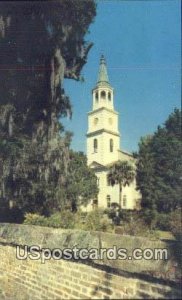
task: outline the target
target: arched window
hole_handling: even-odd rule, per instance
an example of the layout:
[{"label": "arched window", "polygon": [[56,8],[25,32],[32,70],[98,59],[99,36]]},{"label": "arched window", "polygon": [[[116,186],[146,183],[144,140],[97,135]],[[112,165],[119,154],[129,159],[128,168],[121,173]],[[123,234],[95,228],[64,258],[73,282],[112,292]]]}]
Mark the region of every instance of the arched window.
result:
[{"label": "arched window", "polygon": [[110,152],[113,152],[113,139],[110,139]]},{"label": "arched window", "polygon": [[93,145],[95,154],[97,152],[98,148],[98,143],[97,139],[94,139],[94,144]]},{"label": "arched window", "polygon": [[112,93],[108,92],[108,100],[111,101],[111,94]]},{"label": "arched window", "polygon": [[126,207],[127,205],[127,198],[125,194],[123,197],[123,207]]},{"label": "arched window", "polygon": [[95,93],[95,99],[97,103],[98,101],[98,92]]},{"label": "arched window", "polygon": [[101,93],[101,98],[104,99],[106,98],[106,93],[107,92],[103,91]]},{"label": "arched window", "polygon": [[110,195],[107,195],[107,207],[110,208],[111,206],[111,199]]}]

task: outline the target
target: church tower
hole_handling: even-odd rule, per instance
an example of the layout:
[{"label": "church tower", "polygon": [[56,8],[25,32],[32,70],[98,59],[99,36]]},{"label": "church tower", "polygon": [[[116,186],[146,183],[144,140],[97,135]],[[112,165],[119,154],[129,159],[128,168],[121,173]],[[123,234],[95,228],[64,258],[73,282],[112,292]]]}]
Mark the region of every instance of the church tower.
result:
[{"label": "church tower", "polygon": [[114,108],[114,92],[108,78],[106,62],[104,57],[102,54],[100,61],[98,77],[96,85],[92,91],[92,111],[88,113],[87,151],[87,158],[88,166],[93,169],[97,178],[97,182],[99,191],[96,199],[92,199],[87,207],[87,211],[92,209],[95,207],[106,208],[110,208],[112,203],[117,203],[123,209],[137,209],[141,196],[138,190],[136,190],[136,183],[135,179],[129,186],[122,187],[122,194],[118,183],[112,187],[108,181],[107,177],[110,166],[114,163],[120,161],[126,161],[130,163],[135,167],[135,160],[132,154],[125,151],[120,150],[120,136],[118,128],[118,114]]},{"label": "church tower", "polygon": [[102,54],[100,61],[99,71],[98,75],[98,79],[96,85],[92,91],[92,100],[93,102],[92,111],[88,113],[88,121],[87,144],[87,152],[88,166],[95,162],[104,166],[115,161],[119,160],[118,153],[120,146],[120,135],[118,129],[118,113],[114,109],[114,91],[109,81],[107,70],[106,62],[104,57]]}]

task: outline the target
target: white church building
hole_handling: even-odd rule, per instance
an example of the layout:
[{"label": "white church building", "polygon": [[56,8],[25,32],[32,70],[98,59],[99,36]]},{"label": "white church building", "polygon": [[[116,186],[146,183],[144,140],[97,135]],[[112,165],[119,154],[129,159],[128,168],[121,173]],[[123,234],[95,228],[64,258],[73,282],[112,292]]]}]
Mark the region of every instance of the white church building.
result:
[{"label": "white church building", "polygon": [[86,209],[89,210],[95,207],[104,208],[109,208],[113,202],[119,204],[122,209],[136,209],[139,207],[140,197],[140,193],[136,189],[136,182],[135,180],[128,186],[122,188],[122,195],[120,192],[119,185],[111,186],[107,180],[107,176],[109,168],[112,164],[118,161],[128,161],[135,166],[135,160],[131,154],[120,149],[120,133],[118,128],[119,114],[114,108],[114,91],[110,83],[108,78],[106,62],[104,57],[102,54],[100,61],[99,71],[97,83],[95,87],[92,91],[92,96],[93,100],[92,109],[88,114],[87,148],[87,156],[88,166],[93,169],[98,179],[98,185],[99,191],[97,199],[92,200]]}]

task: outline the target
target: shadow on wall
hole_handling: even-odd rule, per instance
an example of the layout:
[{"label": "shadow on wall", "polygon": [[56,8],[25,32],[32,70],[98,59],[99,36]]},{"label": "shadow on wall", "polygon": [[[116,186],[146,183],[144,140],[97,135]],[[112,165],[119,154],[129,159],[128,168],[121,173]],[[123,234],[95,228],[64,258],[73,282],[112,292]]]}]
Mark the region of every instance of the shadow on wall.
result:
[{"label": "shadow on wall", "polygon": [[181,299],[181,293],[173,287],[162,285],[156,280],[150,282],[150,283],[144,280],[137,280],[131,277],[131,279],[122,277],[117,279],[114,274],[105,271],[102,277],[95,286],[91,293],[91,297],[94,299],[149,299],[147,298],[154,299],[158,299],[162,298],[167,299]]},{"label": "shadow on wall", "polygon": [[103,299],[110,299],[110,294],[111,296],[112,292],[110,289],[111,285],[112,274],[110,274],[106,272],[104,272],[104,277],[100,280],[99,284],[95,286],[94,290],[91,292],[91,296],[95,298],[95,297],[102,298],[102,294],[108,294],[106,295],[105,295]]}]

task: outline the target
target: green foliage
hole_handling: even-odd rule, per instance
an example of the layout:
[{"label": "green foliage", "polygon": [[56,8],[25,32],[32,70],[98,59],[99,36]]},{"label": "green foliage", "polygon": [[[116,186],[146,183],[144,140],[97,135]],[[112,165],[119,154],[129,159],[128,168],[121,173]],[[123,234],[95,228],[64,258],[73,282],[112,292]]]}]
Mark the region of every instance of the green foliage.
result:
[{"label": "green foliage", "polygon": [[[79,180],[74,187],[73,177],[68,183],[69,173],[68,167],[69,161],[69,150],[71,135],[65,132],[63,126],[58,122],[61,116],[71,116],[71,104],[62,86],[63,78],[80,80],[80,73],[83,66],[86,62],[87,56],[92,44],[85,41],[84,37],[96,13],[96,6],[93,0],[72,0],[66,1],[62,0],[54,1],[48,1],[44,2],[30,1],[17,4],[12,2],[0,2],[0,17],[1,21],[0,32],[0,64],[3,70],[0,77],[0,197],[6,202],[13,199],[18,207],[23,213],[28,212],[49,215],[61,210],[72,201],[77,204],[78,196],[82,197],[83,201],[92,193],[89,188],[85,191],[79,187],[78,193],[75,186],[81,186]],[[66,183],[69,184],[70,195],[74,194],[73,201],[66,193]],[[90,185],[94,186],[93,176],[89,173]],[[88,175],[88,171],[85,166],[85,174]],[[84,182],[88,188],[89,183]]]},{"label": "green foliage", "polygon": [[156,229],[158,229],[164,231],[169,231],[171,229],[170,226],[170,215],[168,214],[163,213],[159,213],[157,214],[156,227],[155,225]]},{"label": "green foliage", "polygon": [[[181,128],[181,112],[176,108],[168,118],[163,127],[159,127],[153,136],[148,137],[141,140],[139,147],[137,166],[137,184],[142,194],[142,198],[143,216],[146,223],[153,229],[170,230],[174,233],[176,228],[177,235],[179,236],[180,226],[179,213],[177,213],[181,204],[181,181],[182,163],[181,159],[182,155]],[[171,216],[173,216],[173,228],[170,224]]]},{"label": "green foliage", "polygon": [[133,166],[126,161],[119,161],[111,166],[108,175],[108,180],[111,184],[112,186],[116,184],[120,184],[121,186],[125,186],[130,184],[134,179],[135,175]]},{"label": "green foliage", "polygon": [[[23,146],[17,146],[17,143],[13,141],[11,144],[8,139],[5,145],[7,145],[8,149],[7,154],[4,154],[4,163],[1,167],[1,176],[0,180],[2,188],[2,196],[6,199],[12,199],[15,201],[17,208],[21,209],[24,212],[36,212],[42,214],[47,214],[54,211],[56,209],[60,210],[63,204],[63,185],[61,181],[61,178],[65,177],[66,166],[69,162],[67,157],[69,153],[67,148],[67,156],[63,147],[64,139],[59,138],[57,142],[60,147],[59,149],[51,149],[47,144],[43,146],[39,143],[32,143],[29,139],[19,139],[19,140]],[[10,148],[7,144],[10,143]],[[56,162],[54,161],[56,156]]]},{"label": "green foliage", "polygon": [[24,224],[28,225],[32,225],[47,226],[47,218],[43,216],[38,214],[26,213],[25,215]]},{"label": "green foliage", "polygon": [[[152,229],[150,222],[146,222],[146,216],[143,216],[143,212],[133,211],[124,211],[122,210],[120,215],[121,219],[121,226],[115,226],[110,222],[105,213],[102,210],[98,209],[88,213],[80,211],[73,213],[68,210],[64,210],[58,213],[52,214],[49,218],[39,214],[26,213],[24,219],[24,224],[32,225],[43,226],[54,228],[75,229],[91,231],[113,232],[114,227],[117,233],[126,235],[146,237],[152,239],[157,239],[164,238],[171,239],[172,237],[167,229],[173,233],[177,240],[181,240],[181,211],[177,210],[169,215],[169,214],[158,215],[156,219],[155,227],[154,225]],[[165,223],[165,219],[169,219],[167,223]],[[159,228],[163,229],[164,227],[165,231],[159,230]],[[161,219],[161,223],[159,223],[160,217]]]},{"label": "green foliage", "polygon": [[24,224],[33,225],[46,226],[56,228],[64,228],[69,229],[74,228],[75,221],[75,217],[74,214],[69,211],[61,211],[63,212],[52,214],[50,217],[46,217],[42,215],[38,214],[29,213],[25,214]]},{"label": "green foliage", "polygon": [[165,123],[163,127],[158,127],[158,130],[152,136],[142,139],[139,145],[139,149],[137,167],[137,184],[142,194],[142,208],[155,211],[156,210],[160,213],[168,213],[181,206],[181,180],[182,164],[181,160],[182,154],[182,143],[180,137],[181,126],[180,119],[181,112],[176,108]]},{"label": "green foliage", "polygon": [[147,236],[147,230],[145,222],[142,220],[137,220],[137,223],[136,221],[134,222],[126,222],[123,224],[123,228],[124,228],[123,234],[127,235],[138,236]]},{"label": "green foliage", "polygon": [[139,216],[139,212],[138,211],[130,210],[126,210],[122,209],[124,210],[120,210],[120,214],[121,222],[128,222],[132,221],[130,222],[134,221],[135,223],[135,221],[138,217]]},{"label": "green foliage", "polygon": [[[153,228],[152,228],[150,223],[147,219],[146,216],[143,216],[143,212],[141,211],[120,210],[119,214],[120,222],[120,226],[115,226],[115,232],[119,234],[126,235],[137,236],[146,237],[154,239],[159,239],[159,235],[157,231]],[[115,224],[114,218],[113,217],[114,224],[117,225],[119,224]]]},{"label": "green foliage", "polygon": [[97,183],[97,179],[94,173],[87,165],[87,159],[85,155],[81,152],[78,152],[70,151],[70,159],[68,167],[68,170],[69,174],[66,186],[66,195],[72,209],[72,211],[76,211],[78,206],[79,205],[83,205],[87,204],[89,200],[94,198],[97,196],[98,190]]},{"label": "green foliage", "polygon": [[97,231],[101,230],[102,226],[101,219],[103,215],[103,212],[101,210],[97,209],[93,211],[92,211],[87,214],[87,216],[85,220],[84,228],[85,230],[94,231],[94,230]]},{"label": "green foliage", "polygon": [[109,219],[114,219],[112,218],[116,217],[116,211],[112,209],[108,209],[106,212],[108,216]]},{"label": "green foliage", "polygon": [[111,231],[112,227],[110,223],[107,219],[103,217],[103,211],[101,210],[97,210],[87,213],[86,214],[80,211],[76,212],[78,213],[73,213],[68,210],[63,210],[63,211],[53,214],[49,217],[46,217],[39,214],[35,214],[29,213],[25,214],[24,223],[24,224],[33,225],[46,226],[56,228],[73,229],[77,229],[93,231]]},{"label": "green foliage", "polygon": [[72,229],[74,228],[75,221],[75,217],[74,214],[67,210],[65,210],[58,213],[56,213],[47,218],[47,223],[49,227],[59,228]]},{"label": "green foliage", "polygon": [[[60,141],[60,148],[51,149],[46,146],[42,147],[41,144],[34,144],[22,141],[23,147],[18,146],[14,143],[10,144],[11,148],[6,144],[2,145],[7,148],[5,148],[3,160],[5,163],[1,165],[2,176],[0,179],[1,187],[4,183],[4,199],[13,199],[17,207],[24,212],[36,212],[40,214],[48,215],[67,207],[75,211],[78,205],[87,203],[90,199],[96,195],[98,190],[97,186],[96,177],[92,170],[89,169],[87,165],[86,156],[82,153],[77,153],[61,147],[64,141],[62,137]],[[56,162],[53,161],[56,157]]]},{"label": "green foliage", "polygon": [[[111,166],[108,173],[107,178],[108,182],[113,186],[116,184],[119,184],[120,196],[120,204],[121,206],[122,192],[122,187],[127,185],[129,186],[133,181],[135,177],[135,173],[134,168],[128,161],[121,161],[117,162],[112,165]],[[120,222],[119,221],[118,217],[116,223]]]},{"label": "green foliage", "polygon": [[182,242],[182,210],[180,209],[178,209],[174,211],[170,214],[170,216],[169,220],[170,218],[169,224],[170,222],[170,227],[171,231],[176,238],[178,240]]},{"label": "green foliage", "polygon": [[142,195],[142,206],[143,208],[147,208],[154,209],[155,198],[155,194],[154,173],[154,161],[153,154],[151,151],[151,145],[152,137],[148,136],[144,138],[141,138],[141,140],[139,144],[139,150],[137,164],[137,171],[136,175],[137,185]]},{"label": "green foliage", "polygon": [[106,210],[105,211],[105,212],[110,220],[111,218],[113,222],[113,224],[118,225],[121,223],[121,225],[125,223],[134,222],[138,219],[143,219],[143,213],[142,215],[140,211],[131,210],[121,209],[118,205],[116,206],[110,206],[112,207]]},{"label": "green foliage", "polygon": [[58,118],[63,115],[67,115],[71,108],[68,97],[65,94],[64,89],[60,86],[60,82],[64,77],[79,80],[81,70],[86,61],[87,55],[92,45],[85,41],[84,37],[88,30],[89,25],[94,19],[96,12],[95,2],[91,0],[70,0],[66,1],[62,0],[54,1],[49,0],[45,2],[32,1],[22,2],[18,5],[12,2],[0,2],[0,16],[2,21],[0,29],[0,47],[1,51],[0,60],[0,64],[4,66],[0,79],[0,102],[3,104],[12,104],[16,115],[14,119],[16,124],[31,135],[34,128],[41,121],[45,126],[44,131],[49,131],[49,125],[53,122],[52,113]]},{"label": "green foliage", "polygon": [[159,234],[155,229],[155,227],[153,223],[146,221],[146,216],[143,216],[141,212],[125,212],[124,219],[123,218],[121,222],[122,228],[122,234],[145,237],[152,239],[158,239],[160,238]]},{"label": "green foliage", "polygon": [[146,208],[143,212],[143,219],[145,223],[149,226],[150,226],[151,231],[152,230],[155,229],[157,220],[157,211],[154,209],[148,209]]},{"label": "green foliage", "polygon": [[[119,217],[119,222],[117,222],[116,215],[116,210],[112,208],[106,211],[108,218],[111,218],[114,225],[121,225],[119,227],[115,226],[115,230],[119,233],[121,234],[141,236],[152,238],[156,238],[158,239],[160,237],[156,229],[167,230],[169,230],[169,217],[167,214],[159,214],[155,211],[148,210],[142,211],[129,210],[119,209],[118,219]],[[165,223],[166,219],[168,222]]]}]

